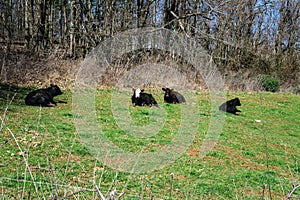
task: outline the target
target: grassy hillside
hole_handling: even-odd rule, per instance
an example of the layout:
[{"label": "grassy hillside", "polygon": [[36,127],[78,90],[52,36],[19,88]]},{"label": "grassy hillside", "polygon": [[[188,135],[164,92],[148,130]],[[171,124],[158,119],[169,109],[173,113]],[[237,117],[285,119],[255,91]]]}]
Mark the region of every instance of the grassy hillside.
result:
[{"label": "grassy hillside", "polygon": [[[228,98],[239,97],[243,106],[239,107],[242,112],[239,116],[227,114],[225,122],[217,144],[209,154],[203,158],[199,158],[199,151],[206,134],[212,114],[218,115],[220,111],[211,111],[209,93],[197,92],[199,115],[199,125],[193,141],[185,153],[169,165],[162,169],[147,173],[139,174],[115,171],[96,158],[83,144],[75,130],[74,119],[79,118],[72,111],[72,93],[67,91],[56,99],[68,100],[68,104],[60,104],[56,107],[51,108],[29,107],[24,105],[24,98],[30,88],[15,88],[0,84],[0,197],[4,199],[54,199],[66,197],[72,199],[100,199],[100,193],[107,197],[115,188],[117,196],[121,195],[123,199],[284,199],[294,184],[298,184],[300,177],[300,96],[288,93],[234,92],[228,93]],[[96,96],[96,113],[97,121],[108,139],[125,150],[131,152],[155,152],[165,145],[169,144],[180,127],[180,105],[164,104],[162,91],[154,91],[153,93],[165,114],[165,121],[160,131],[152,136],[145,138],[137,138],[120,129],[117,124],[111,108],[111,96],[112,90],[98,90]],[[151,118],[153,108],[135,107],[129,106],[132,123],[138,126],[146,125],[157,118]],[[300,197],[300,188],[293,194],[296,199]],[[128,96],[128,105],[131,100]]]}]

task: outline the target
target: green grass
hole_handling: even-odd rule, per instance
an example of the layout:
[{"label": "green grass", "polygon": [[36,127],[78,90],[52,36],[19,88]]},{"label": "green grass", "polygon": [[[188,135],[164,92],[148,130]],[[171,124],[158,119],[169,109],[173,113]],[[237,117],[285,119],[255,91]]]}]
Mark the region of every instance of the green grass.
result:
[{"label": "green grass", "polygon": [[[115,188],[118,194],[124,191],[123,199],[272,199],[283,199],[300,177],[300,96],[288,93],[234,92],[228,93],[228,98],[239,97],[242,103],[240,116],[227,114],[223,129],[215,146],[203,159],[198,156],[203,141],[208,130],[211,114],[220,115],[220,111],[211,111],[209,93],[198,92],[197,96],[199,117],[195,120],[199,123],[193,142],[183,154],[173,162],[161,169],[146,173],[138,174],[126,172],[118,172],[96,158],[82,142],[75,128],[74,119],[80,119],[84,117],[72,112],[72,94],[69,90],[55,99],[66,99],[69,104],[60,104],[56,107],[50,108],[29,107],[24,104],[24,96],[33,88],[15,88],[0,84],[0,116],[4,121],[0,134],[0,198],[7,199],[37,199],[38,197],[48,199],[56,197],[61,198],[68,196],[72,199],[100,199],[97,187],[106,195]],[[121,130],[116,121],[125,119],[114,116],[111,105],[111,95],[114,90],[98,90],[95,103],[97,123],[102,127],[103,134],[115,145],[127,152],[146,152],[155,153],[165,146],[170,144],[180,128],[181,120],[181,106],[173,104],[164,104],[162,91],[152,91],[162,108],[136,107],[130,106],[130,95],[126,106],[119,109],[128,109],[132,126],[140,127],[156,123],[162,126],[150,136],[145,133],[134,132],[130,133],[126,130]],[[299,198],[299,191],[295,191],[294,196]]]}]

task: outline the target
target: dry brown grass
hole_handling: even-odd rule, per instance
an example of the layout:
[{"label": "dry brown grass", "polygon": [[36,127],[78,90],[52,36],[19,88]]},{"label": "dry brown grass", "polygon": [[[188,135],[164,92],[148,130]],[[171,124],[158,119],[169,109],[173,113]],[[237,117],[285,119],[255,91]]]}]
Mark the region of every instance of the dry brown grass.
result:
[{"label": "dry brown grass", "polygon": [[47,58],[42,58],[32,54],[28,52],[19,52],[17,51],[6,56],[4,55],[0,59],[1,69],[0,82],[7,83],[21,87],[35,86],[42,87],[48,86],[52,83],[57,84],[62,88],[66,89],[72,87],[74,83],[75,76],[79,67],[80,60],[68,59],[68,60],[55,57],[56,56],[51,56]]},{"label": "dry brown grass", "polygon": [[[207,87],[200,73],[194,71],[192,66],[182,58],[175,57],[162,52],[155,51],[151,52],[147,51],[135,52],[127,54],[116,60],[106,69],[105,74],[99,81],[99,87],[105,87],[134,87],[156,88],[165,87],[171,87],[177,89],[189,88],[201,90],[206,90]],[[72,89],[74,85],[76,75],[84,58],[63,58],[55,53],[42,57],[16,47],[9,55],[5,55],[2,50],[0,60],[0,83],[6,83],[21,87],[26,87],[30,86],[43,87],[49,86],[52,83],[59,85],[62,89]],[[225,82],[225,89],[231,91],[256,91],[263,90],[258,79],[258,75],[253,69],[244,69],[236,70],[228,70],[222,74]],[[287,92],[299,92],[300,84],[298,79],[292,79],[282,83],[280,91]],[[138,73],[139,68],[144,69],[146,65],[150,69],[141,75]],[[128,85],[118,85],[124,76]],[[151,83],[145,83],[142,86],[143,81],[154,77]],[[188,86],[183,84],[182,78],[188,80]],[[168,71],[161,69],[160,71],[159,66],[166,69],[168,67],[173,70]],[[136,78],[141,79],[139,82]]]}]

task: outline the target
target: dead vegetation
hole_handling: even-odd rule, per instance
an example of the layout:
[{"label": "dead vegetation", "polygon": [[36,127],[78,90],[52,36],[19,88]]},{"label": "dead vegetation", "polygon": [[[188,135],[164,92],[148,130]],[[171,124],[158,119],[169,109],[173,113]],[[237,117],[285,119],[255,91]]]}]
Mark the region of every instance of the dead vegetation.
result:
[{"label": "dead vegetation", "polygon": [[49,86],[52,82],[58,85],[62,88],[71,88],[74,83],[74,79],[79,66],[80,61],[71,59],[68,60],[55,57],[54,55],[46,58],[41,57],[33,55],[31,52],[16,50],[9,55],[1,54],[3,55],[0,60],[1,66],[0,82],[13,85],[20,87],[26,87],[31,86],[42,87]]},{"label": "dead vegetation", "polygon": [[[206,90],[207,87],[201,73],[195,70],[191,64],[179,56],[175,57],[166,52],[156,50],[150,51],[139,51],[126,54],[114,61],[106,70],[103,77],[99,80],[98,87],[138,87],[159,88],[164,86],[179,89],[188,88],[202,90]],[[6,54],[2,50],[0,60],[1,67],[0,82],[13,85],[20,87],[27,87],[31,86],[40,87],[44,87],[48,86],[52,83],[59,85],[62,89],[72,89],[74,85],[76,75],[81,66],[83,58],[79,59],[63,58],[54,53],[43,57],[30,52],[25,49],[19,47],[12,50],[10,54]],[[257,91],[264,90],[261,85],[259,73],[261,75],[263,69],[256,70],[244,68],[245,69],[227,69],[224,71],[219,68],[225,81],[225,89],[237,91]],[[279,91],[296,92],[300,92],[299,76],[294,73],[293,78],[282,83]],[[258,65],[259,61],[251,60],[254,62]],[[296,73],[299,70],[293,69]],[[278,79],[283,79],[284,77],[279,78],[277,75]]]}]

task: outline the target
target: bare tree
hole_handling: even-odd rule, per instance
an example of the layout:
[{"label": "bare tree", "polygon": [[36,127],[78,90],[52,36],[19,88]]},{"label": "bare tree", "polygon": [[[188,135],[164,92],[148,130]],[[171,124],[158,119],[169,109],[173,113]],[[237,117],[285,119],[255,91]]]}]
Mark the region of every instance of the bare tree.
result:
[{"label": "bare tree", "polygon": [[9,53],[13,44],[26,44],[26,49],[44,55],[50,54],[57,49],[61,49],[62,56],[68,56],[75,58],[83,56],[103,40],[121,31],[133,28],[149,26],[169,29],[183,33],[188,37],[193,37],[211,54],[222,72],[227,73],[232,71],[236,72],[250,70],[256,75],[260,73],[275,73],[281,80],[296,79],[299,62],[299,13],[300,4],[299,0],[284,0],[280,1],[264,0],[225,1],[215,0],[134,0],[130,1],[112,0],[107,1],[99,0],[29,0],[9,0],[0,2],[0,39]]}]

